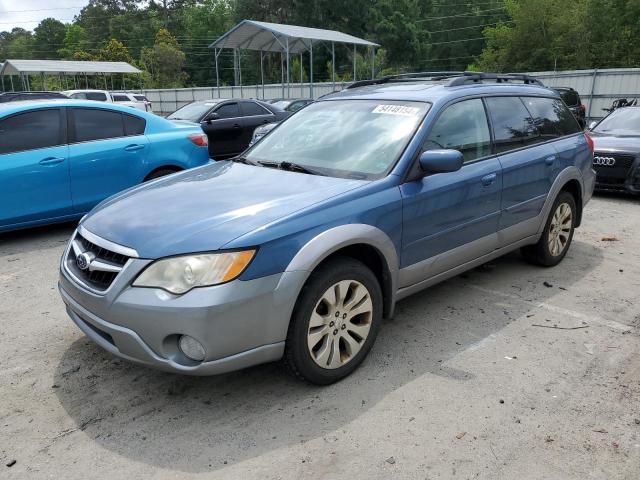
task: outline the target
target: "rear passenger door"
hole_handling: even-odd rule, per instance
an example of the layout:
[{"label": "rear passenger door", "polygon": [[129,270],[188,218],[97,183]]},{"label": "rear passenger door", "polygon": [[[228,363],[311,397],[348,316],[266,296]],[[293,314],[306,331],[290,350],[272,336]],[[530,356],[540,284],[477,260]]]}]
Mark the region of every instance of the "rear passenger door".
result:
[{"label": "rear passenger door", "polygon": [[[401,287],[407,286],[472,260],[496,249],[496,234],[500,213],[502,180],[501,167],[497,158],[492,154],[490,132],[483,101],[478,98],[462,101],[446,107],[434,123],[420,152],[433,149],[455,149],[463,152],[464,164],[460,171],[428,175],[402,185],[401,192],[403,199],[403,239]],[[440,255],[455,250],[454,254]]]},{"label": "rear passenger door", "polygon": [[[502,165],[503,179],[502,212],[500,220],[500,231],[536,217],[540,213],[552,184],[559,171],[558,154],[552,143],[547,141],[555,138],[545,126],[545,119],[532,115],[518,96],[492,97],[486,99],[492,127],[496,152]],[[499,246],[504,246],[534,232],[517,230],[502,232]]]},{"label": "rear passenger door", "polygon": [[114,110],[97,108],[71,108],[70,113],[70,126],[72,142],[69,147],[71,187],[74,209],[78,213],[86,212],[98,203],[109,196],[141,182],[144,178],[146,167],[145,163],[150,144],[144,134],[145,122],[143,118]]},{"label": "rear passenger door", "polygon": [[243,149],[248,146],[252,138],[254,130],[259,126],[265,124],[270,123],[275,121],[275,116],[273,113],[257,103],[253,101],[244,101],[240,103],[240,105],[243,114],[244,126],[242,137]]},{"label": "rear passenger door", "polygon": [[207,134],[209,141],[209,155],[213,158],[225,158],[239,153],[244,150],[242,137],[243,135],[244,121],[239,106],[237,102],[228,102],[219,106],[212,112],[216,115],[215,119],[209,120],[205,119],[201,124],[203,131]]},{"label": "rear passenger door", "polygon": [[72,214],[72,209],[69,179],[68,147],[66,143],[66,126],[63,108],[41,109],[19,113],[0,119],[0,226],[4,226],[60,217]]}]

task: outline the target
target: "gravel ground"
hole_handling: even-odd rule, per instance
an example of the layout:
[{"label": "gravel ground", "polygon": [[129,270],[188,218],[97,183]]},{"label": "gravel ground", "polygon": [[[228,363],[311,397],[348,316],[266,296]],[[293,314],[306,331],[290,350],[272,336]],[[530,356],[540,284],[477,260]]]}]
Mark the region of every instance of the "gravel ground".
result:
[{"label": "gravel ground", "polygon": [[568,255],[561,265],[549,270],[526,265],[516,252],[400,302],[394,319],[385,323],[368,360],[353,376],[331,387],[317,388],[291,379],[277,363],[217,377],[193,378],[158,372],[114,359],[85,338],[66,316],[56,285],[58,260],[74,226],[66,225],[0,236],[0,478],[151,478],[264,479],[333,478],[638,479],[640,473],[640,200],[613,196],[597,196],[589,205]]}]

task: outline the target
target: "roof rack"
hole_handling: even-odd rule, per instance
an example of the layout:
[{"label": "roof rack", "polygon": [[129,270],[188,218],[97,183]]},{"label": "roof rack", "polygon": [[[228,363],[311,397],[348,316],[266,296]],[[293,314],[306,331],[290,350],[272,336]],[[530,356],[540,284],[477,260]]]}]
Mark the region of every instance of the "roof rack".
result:
[{"label": "roof rack", "polygon": [[524,84],[531,84],[541,86],[545,86],[542,82],[534,77],[524,74],[503,74],[476,72],[464,72],[460,75],[453,78],[448,82],[447,86],[456,86],[479,83],[485,83],[485,81],[492,81],[495,83],[510,83],[513,81],[520,81]]},{"label": "roof rack", "polygon": [[450,87],[471,84],[486,83],[490,81],[497,83],[511,83],[514,81],[520,81],[524,84],[528,84],[544,86],[541,81],[529,75],[521,74],[505,74],[474,72],[450,71],[437,71],[433,72],[419,72],[385,76],[377,79],[357,81],[346,87],[349,89],[372,85],[401,82],[413,82],[422,80],[427,81],[438,81],[449,80],[445,85]]}]

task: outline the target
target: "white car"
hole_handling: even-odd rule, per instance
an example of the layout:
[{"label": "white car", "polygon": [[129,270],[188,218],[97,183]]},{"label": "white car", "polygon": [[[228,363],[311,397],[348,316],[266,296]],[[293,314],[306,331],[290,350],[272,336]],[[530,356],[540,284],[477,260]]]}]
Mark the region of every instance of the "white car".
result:
[{"label": "white car", "polygon": [[138,109],[144,111],[152,111],[151,104],[144,95],[122,92],[111,92],[104,90],[94,90],[86,89],[84,90],[70,90],[62,92],[65,95],[74,99],[82,99],[112,103],[116,103]]}]

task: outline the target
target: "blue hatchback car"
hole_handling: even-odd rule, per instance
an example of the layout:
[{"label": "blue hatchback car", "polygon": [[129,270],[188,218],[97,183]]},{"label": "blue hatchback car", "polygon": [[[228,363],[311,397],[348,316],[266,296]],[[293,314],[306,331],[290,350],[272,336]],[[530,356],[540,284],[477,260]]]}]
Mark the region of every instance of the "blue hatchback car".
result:
[{"label": "blue hatchback car", "polygon": [[70,100],[49,100],[37,102],[19,102],[0,104],[0,232],[79,218],[108,196],[150,179],[208,163],[207,139],[198,124],[175,124],[160,117],[124,106],[106,105],[101,102]]},{"label": "blue hatchback car", "polygon": [[73,322],[96,343],[119,357],[169,371],[201,375],[216,374],[282,358],[294,374],[315,384],[327,384],[345,377],[361,363],[371,349],[383,318],[392,316],[397,300],[518,248],[527,260],[539,265],[554,266],[564,258],[594,187],[593,144],[557,94],[528,77],[482,74],[461,74],[450,77],[391,77],[356,84],[345,91],[327,96],[290,117],[238,158],[191,170],[130,190],[99,205],[78,226],[62,259],[59,289]]}]

